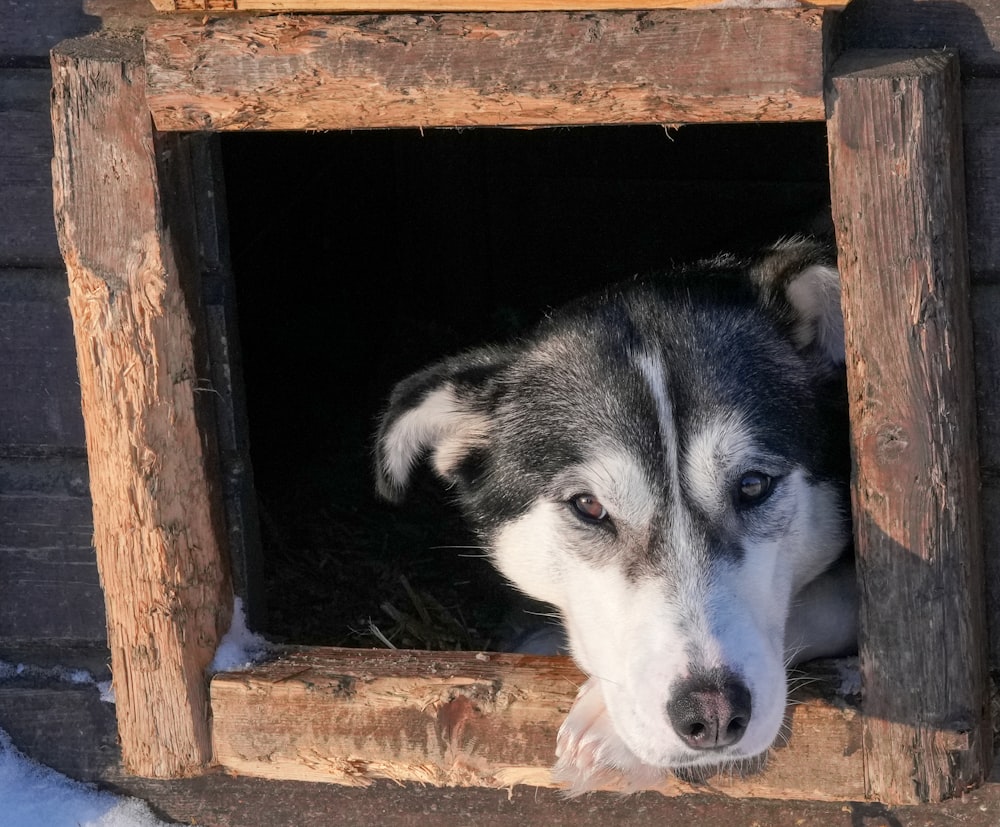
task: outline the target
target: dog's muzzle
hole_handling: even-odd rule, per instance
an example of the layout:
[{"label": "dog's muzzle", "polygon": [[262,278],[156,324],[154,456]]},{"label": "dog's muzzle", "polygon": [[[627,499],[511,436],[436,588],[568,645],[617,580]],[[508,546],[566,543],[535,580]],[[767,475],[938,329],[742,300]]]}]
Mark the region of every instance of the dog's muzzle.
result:
[{"label": "dog's muzzle", "polygon": [[714,670],[710,672],[697,673],[676,682],[671,689],[671,698],[666,705],[667,716],[674,730],[686,746],[694,750],[712,750],[732,746],[741,740],[749,725],[751,714],[751,695],[745,684],[735,675],[727,671]]}]

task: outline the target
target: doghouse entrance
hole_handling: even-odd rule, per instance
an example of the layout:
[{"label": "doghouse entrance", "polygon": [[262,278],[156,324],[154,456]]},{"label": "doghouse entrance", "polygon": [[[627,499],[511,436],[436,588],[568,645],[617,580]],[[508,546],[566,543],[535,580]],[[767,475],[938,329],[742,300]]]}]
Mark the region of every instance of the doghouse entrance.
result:
[{"label": "doghouse entrance", "polygon": [[[365,782],[374,777],[505,787],[515,783],[548,783],[555,730],[581,677],[567,659],[305,648],[264,667],[207,681],[205,670],[230,619],[232,594],[222,514],[225,466],[218,461],[200,343],[215,321],[197,289],[213,267],[212,190],[197,168],[207,131],[368,129],[374,128],[827,121],[832,205],[842,274],[854,451],[856,536],[862,574],[864,711],[816,697],[789,706],[790,737],[761,778],[723,780],[730,793],[913,801],[950,796],[983,779],[990,763],[976,480],[975,417],[968,305],[958,60],[942,52],[836,54],[835,13],[816,9],[729,9],[709,11],[357,16],[181,16],[149,24],[145,40],[104,35],[65,44],[53,52],[54,188],[60,243],[67,264],[89,452],[97,554],[106,598],[122,754],[130,771],[162,777],[198,774],[212,764],[267,777]],[[285,268],[273,268],[274,291],[288,283]],[[278,216],[287,204],[263,204],[263,208]],[[286,168],[299,158],[266,159]]]},{"label": "doghouse entrance", "polygon": [[483,557],[439,483],[428,474],[400,507],[376,499],[369,458],[375,418],[395,382],[428,363],[467,347],[510,339],[535,324],[547,309],[611,282],[723,251],[750,252],[787,234],[828,229],[829,185],[825,128],[821,123],[682,127],[586,127],[529,131],[495,129],[227,135],[223,137],[231,252],[238,300],[253,464],[261,518],[267,608],[264,632],[297,643],[380,647],[379,633],[401,648],[495,650],[508,642],[526,618],[511,610],[511,591]]}]

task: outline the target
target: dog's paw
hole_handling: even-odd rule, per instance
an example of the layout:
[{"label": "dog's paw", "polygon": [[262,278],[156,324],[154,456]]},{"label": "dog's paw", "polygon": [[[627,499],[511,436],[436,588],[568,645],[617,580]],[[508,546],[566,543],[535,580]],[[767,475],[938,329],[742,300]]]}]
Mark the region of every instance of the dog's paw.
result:
[{"label": "dog's paw", "polygon": [[557,761],[553,769],[553,778],[565,786],[568,794],[572,796],[599,789],[612,788],[630,792],[652,786],[663,778],[665,771],[642,763],[631,751],[618,735],[606,707],[600,683],[596,678],[589,678],[579,690],[575,702],[558,732],[556,748]]}]

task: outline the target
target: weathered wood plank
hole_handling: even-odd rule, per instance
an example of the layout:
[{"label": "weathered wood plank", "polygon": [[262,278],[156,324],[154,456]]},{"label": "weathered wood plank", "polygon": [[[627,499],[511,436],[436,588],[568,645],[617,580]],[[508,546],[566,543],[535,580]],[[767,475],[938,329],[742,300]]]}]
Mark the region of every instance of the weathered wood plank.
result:
[{"label": "weathered wood plank", "polygon": [[34,680],[16,679],[6,683],[0,681],[0,728],[8,733],[17,747],[37,761],[79,780],[93,781],[114,772],[118,763],[114,717],[114,705],[100,701],[98,689],[92,685],[73,686],[59,681],[43,683]]},{"label": "weathered wood plank", "polygon": [[633,12],[342,16],[171,18],[150,23],[145,36],[149,104],[158,130],[334,129],[443,126],[533,126],[615,123],[679,123],[703,121],[795,121],[823,119],[822,90],[830,17],[821,10],[725,11],[691,13],[674,11]]},{"label": "weathered wood plank", "polygon": [[974,289],[972,311],[976,350],[976,387],[979,415],[980,456],[984,486],[981,494],[983,521],[983,536],[986,578],[987,614],[990,630],[990,661],[993,669],[1000,665],[1000,414],[1000,302],[1000,283],[977,284]]},{"label": "weathered wood plank", "polygon": [[[491,11],[502,12],[521,11],[588,10],[635,9],[636,0],[152,0],[153,5],[160,11],[257,11],[280,12],[408,12]],[[710,9],[719,5],[719,0],[644,0],[642,7],[646,9],[683,9],[687,10]],[[799,6],[842,9],[850,0],[817,0],[810,2],[799,1]],[[759,0],[754,8],[788,8],[791,4],[783,0]]]},{"label": "weathered wood plank", "polygon": [[[57,639],[68,641],[84,639],[100,640],[104,635],[102,594],[93,550],[78,541],[89,522],[89,503],[70,500],[48,502],[49,506],[62,506],[62,512],[57,518],[42,507],[38,498],[21,497],[18,503],[8,496],[0,496],[0,518],[15,520],[36,519],[33,531],[14,530],[11,537],[14,547],[5,544],[0,550],[0,645],[35,639],[50,641]],[[47,545],[40,547],[42,534]]]},{"label": "weathered wood plank", "polygon": [[0,66],[15,66],[34,65],[47,70],[49,51],[62,40],[95,32],[104,27],[123,29],[132,28],[155,14],[155,10],[149,0],[26,0],[1,0],[0,6]]},{"label": "weathered wood plank", "polygon": [[1000,7],[995,0],[959,0],[952,2],[937,0],[854,0],[846,9],[842,18],[842,33],[846,49],[876,49],[893,48],[938,49],[947,47],[957,50],[965,76],[994,76],[1000,65],[1000,53],[995,46],[1000,40]]},{"label": "weathered wood plank", "polygon": [[47,63],[48,52],[61,40],[93,31],[99,26],[99,21],[86,14],[83,1],[71,2],[64,0],[34,0],[34,2],[7,2],[0,7],[3,23],[0,27],[0,60],[6,59],[34,57]]},{"label": "weathered wood plank", "polygon": [[626,824],[631,827],[747,825],[756,824],[772,827],[846,827],[883,822],[932,827],[991,827],[1000,821],[1000,784],[994,783],[951,803],[896,811],[866,802],[828,803],[755,799],[733,800],[724,796],[705,794],[666,797],[654,792],[625,796],[598,792],[570,802],[557,790],[517,786],[507,789],[471,788],[439,788],[413,783],[375,782],[365,789],[332,784],[269,780],[213,771],[200,777],[170,781],[145,779],[125,774],[118,760],[113,707],[98,701],[92,687],[68,687],[64,684],[42,688],[0,684],[0,727],[9,730],[17,747],[32,757],[84,781],[96,781],[149,802],[160,817],[180,822],[225,827],[289,827],[329,823],[333,813],[338,827],[420,827],[426,824],[489,827],[508,827],[513,824],[591,827]]},{"label": "weathered wood plank", "polygon": [[98,640],[47,638],[36,637],[23,640],[0,641],[0,660],[15,665],[26,664],[38,669],[59,670],[86,670],[96,680],[108,680],[110,675],[109,669],[110,655],[104,639]]},{"label": "weathered wood plank", "polygon": [[115,788],[149,801],[159,814],[180,822],[225,827],[295,827],[336,823],[337,827],[510,827],[514,825],[543,825],[547,827],[665,827],[717,827],[721,825],[770,827],[877,827],[901,825],[908,827],[993,827],[1000,822],[1000,784],[974,791],[958,801],[924,807],[894,810],[869,802],[837,802],[827,803],[757,799],[735,800],[712,794],[666,797],[653,792],[628,796],[598,792],[570,802],[560,791],[521,786],[506,790],[478,788],[441,788],[378,781],[369,788],[353,788],[330,784],[274,781],[218,774],[170,782],[125,777],[115,782]]},{"label": "weathered wood plank", "polygon": [[83,457],[17,458],[0,458],[0,637],[0,648],[7,649],[32,641],[104,641],[106,632],[103,599],[91,540],[93,532],[90,500],[87,489],[87,463]]},{"label": "weathered wood plank", "polygon": [[[973,289],[972,317],[976,348],[976,388],[979,407],[978,423],[979,427],[980,461],[984,474],[1000,479],[1000,284],[979,284]],[[1000,536],[987,533],[986,537],[993,537],[1000,542]],[[997,542],[987,547],[997,547]]]},{"label": "weathered wood plank", "polygon": [[65,272],[58,270],[21,270],[0,268],[0,454],[6,446],[45,446],[49,448],[83,448],[84,440],[72,324],[67,303],[68,291]]},{"label": "weathered wood plank", "polygon": [[[1000,484],[1000,477],[994,473],[989,475],[985,481],[981,496],[983,512],[983,527],[985,554],[985,567],[987,603],[987,614],[991,631],[990,642],[991,667],[995,668],[1000,661],[1000,620],[1000,551]],[[994,774],[1000,773],[1000,764],[994,756]]]},{"label": "weathered wood plank", "polygon": [[973,371],[958,62],[950,53],[874,52],[848,55],[833,67],[829,128],[832,198],[843,282],[855,470],[854,503],[856,546],[863,594],[860,647],[864,693],[867,795],[892,803],[941,800],[980,782],[989,771],[992,745],[986,675],[986,648]]},{"label": "weathered wood plank", "polygon": [[[570,659],[490,654],[334,649],[293,650],[275,662],[245,672],[216,675],[212,684],[213,736],[217,763],[239,774],[291,780],[322,780],[363,787],[378,778],[451,786],[509,787],[516,784],[554,787],[550,773],[557,731],[584,677]],[[842,699],[830,703],[816,689],[800,692],[789,710],[788,742],[774,750],[765,772],[743,778],[728,770],[695,786],[668,776],[656,790],[671,795],[694,791],[781,798],[854,799],[863,793],[860,719],[855,708]]]},{"label": "weathered wood plank", "polygon": [[50,76],[47,69],[10,69],[0,71],[0,179],[3,187],[0,199],[0,265],[27,266],[59,266],[59,256],[52,216],[50,162],[52,150],[51,126],[48,112],[49,104]]},{"label": "weathered wood plank", "polygon": [[236,303],[236,290],[228,246],[227,202],[219,135],[201,134],[184,143],[194,185],[191,203],[180,207],[192,210],[197,220],[197,244],[205,326],[205,346],[209,361],[211,393],[205,396],[213,406],[214,422],[210,424],[217,436],[220,481],[223,492],[230,566],[235,592],[242,596],[245,614],[251,627],[258,628],[264,623],[266,611],[262,553],[249,439],[249,427]]},{"label": "weathered wood plank", "polygon": [[201,771],[211,759],[205,669],[231,619],[231,591],[222,543],[221,495],[212,478],[214,430],[203,423],[206,400],[197,398],[207,369],[196,348],[200,318],[190,179],[182,136],[160,141],[153,132],[144,97],[144,73],[138,41],[128,37],[97,36],[61,44],[53,53],[54,196],[60,243],[68,270],[89,459],[98,563],[105,593],[124,764],[138,774],[169,777]]},{"label": "weathered wood plank", "polygon": [[1000,98],[1000,79],[970,79],[965,82],[963,105],[970,260],[974,279],[1000,279],[1000,214]]}]

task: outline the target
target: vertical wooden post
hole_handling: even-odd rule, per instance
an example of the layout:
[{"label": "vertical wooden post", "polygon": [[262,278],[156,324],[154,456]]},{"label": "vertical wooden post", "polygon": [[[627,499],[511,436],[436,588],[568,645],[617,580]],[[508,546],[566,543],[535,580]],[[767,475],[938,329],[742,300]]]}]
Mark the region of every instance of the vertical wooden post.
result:
[{"label": "vertical wooden post", "polygon": [[872,53],[846,54],[834,67],[828,92],[828,129],[833,207],[843,282],[855,476],[853,490],[857,555],[863,593],[860,650],[862,668],[866,786],[869,795],[889,804],[941,800],[981,781],[990,768],[991,740],[987,691],[983,564],[980,541],[978,471],[958,67],[956,56],[943,52]]},{"label": "vertical wooden post", "polygon": [[145,75],[141,47],[136,39],[100,35],[61,44],[53,53],[54,194],[57,229],[68,272],[87,439],[97,555],[105,595],[120,738],[126,768],[142,776],[171,777],[197,773],[212,759],[206,669],[231,616],[231,590],[222,542],[219,495],[210,477],[213,427],[200,427],[208,410],[199,384],[208,372],[196,348],[200,316],[193,248],[196,236],[182,136],[156,136],[145,99]]}]

